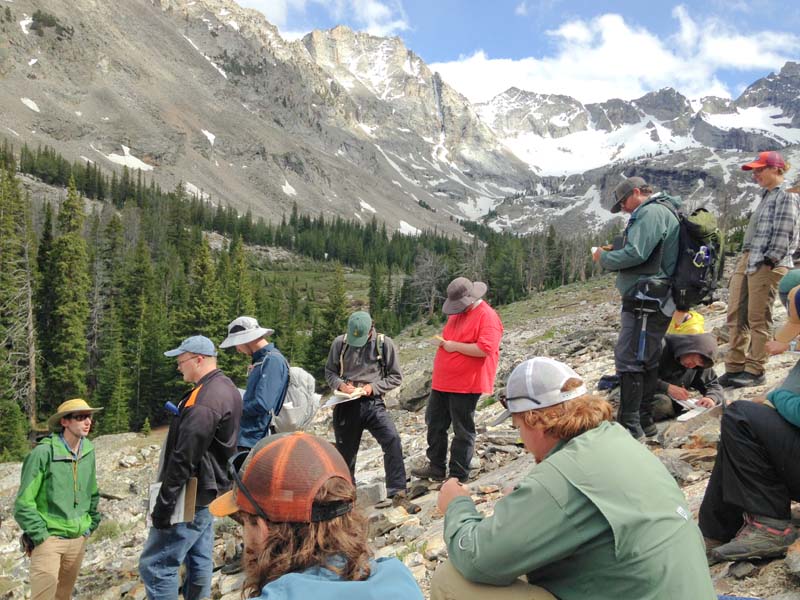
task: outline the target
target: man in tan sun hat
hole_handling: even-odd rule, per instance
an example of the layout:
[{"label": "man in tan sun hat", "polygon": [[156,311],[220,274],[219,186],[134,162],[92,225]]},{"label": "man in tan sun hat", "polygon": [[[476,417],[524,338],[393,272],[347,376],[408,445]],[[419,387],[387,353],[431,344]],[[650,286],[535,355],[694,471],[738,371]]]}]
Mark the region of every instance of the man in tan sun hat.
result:
[{"label": "man in tan sun hat", "polygon": [[94,447],[87,437],[90,431],[94,413],[103,409],[90,407],[84,399],[72,399],[62,403],[47,422],[53,434],[45,438],[30,452],[23,463],[20,486],[14,506],[14,517],[23,531],[23,545],[30,558],[31,600],[69,600],[82,562],[87,537],[98,527],[101,517],[98,511],[99,492],[96,480]]},{"label": "man in tan sun hat", "polygon": [[411,470],[411,474],[417,477],[437,481],[444,481],[447,455],[448,428],[452,425],[454,434],[450,447],[449,475],[463,482],[468,481],[476,434],[474,415],[479,396],[493,393],[503,327],[499,316],[483,297],[487,291],[486,283],[472,281],[464,277],[457,277],[447,287],[447,298],[441,310],[449,317],[440,337],[439,346],[434,359],[431,393],[427,402],[425,419],[427,427],[427,452],[428,464]]}]

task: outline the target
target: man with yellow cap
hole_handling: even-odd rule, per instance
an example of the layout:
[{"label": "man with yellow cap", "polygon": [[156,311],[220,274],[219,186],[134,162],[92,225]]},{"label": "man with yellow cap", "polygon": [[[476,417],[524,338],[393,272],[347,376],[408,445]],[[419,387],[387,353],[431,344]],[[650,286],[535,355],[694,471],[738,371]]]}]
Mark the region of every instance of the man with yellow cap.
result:
[{"label": "man with yellow cap", "polygon": [[[800,361],[782,383],[759,402],[737,401],[728,406],[722,417],[717,457],[699,513],[699,525],[710,546],[722,543],[711,551],[711,557],[717,561],[740,560],[781,556],[798,536],[791,520],[791,502],[800,500]],[[775,340],[766,343],[767,353],[777,354],[787,350],[791,341],[800,335],[800,284],[789,291],[787,301],[788,321],[776,332]]]},{"label": "man with yellow cap", "polygon": [[101,517],[98,511],[99,491],[97,486],[94,447],[87,437],[91,428],[94,413],[103,409],[90,407],[84,399],[71,399],[61,404],[47,422],[53,434],[43,439],[26,457],[22,467],[21,482],[14,506],[14,517],[23,531],[23,544],[30,558],[31,600],[69,600],[82,562],[87,537],[98,527]]}]

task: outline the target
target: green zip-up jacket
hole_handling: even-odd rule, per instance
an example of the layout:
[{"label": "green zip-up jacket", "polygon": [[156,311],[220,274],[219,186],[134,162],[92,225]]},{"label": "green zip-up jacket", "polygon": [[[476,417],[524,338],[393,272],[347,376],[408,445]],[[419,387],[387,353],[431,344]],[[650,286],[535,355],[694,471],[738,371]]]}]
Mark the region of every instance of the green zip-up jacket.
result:
[{"label": "green zip-up jacket", "polygon": [[95,530],[99,524],[101,517],[98,511],[99,491],[96,480],[95,452],[92,444],[86,437],[82,440],[80,457],[76,460],[57,433],[43,439],[28,455],[23,462],[20,487],[14,504],[14,518],[37,546],[51,536],[75,538]]},{"label": "green zip-up jacket", "polygon": [[[606,270],[617,271],[616,286],[622,297],[631,295],[634,287],[639,280],[650,279],[670,279],[673,275],[678,258],[680,225],[673,211],[658,202],[668,201],[677,209],[680,205],[680,199],[660,192],[651,196],[632,213],[625,230],[623,246],[619,249],[601,253],[600,264]],[[645,274],[637,273],[635,268],[645,263],[661,242],[663,242],[663,251],[657,273]]]},{"label": "green zip-up jacket", "polygon": [[455,497],[446,510],[444,536],[452,564],[469,581],[501,586],[509,585],[524,574],[530,583],[541,586],[562,600],[716,600],[708,568],[702,537],[685,504],[683,494],[660,461],[616,423],[605,422],[567,442],[560,442],[540,464],[536,465],[513,492],[496,503],[493,516],[483,518],[469,497]]}]

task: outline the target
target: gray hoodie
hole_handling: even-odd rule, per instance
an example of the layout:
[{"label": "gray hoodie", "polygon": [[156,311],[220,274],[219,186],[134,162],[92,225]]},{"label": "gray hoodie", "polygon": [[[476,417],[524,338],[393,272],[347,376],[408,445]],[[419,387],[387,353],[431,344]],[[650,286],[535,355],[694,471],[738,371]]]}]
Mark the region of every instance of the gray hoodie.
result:
[{"label": "gray hoodie", "polygon": [[[718,405],[724,401],[724,392],[713,369],[717,345],[715,337],[708,333],[687,335],[666,335],[663,342],[663,348],[659,366],[659,379],[656,391],[666,394],[669,384],[696,390],[703,396],[711,397]],[[705,366],[691,369],[687,369],[680,363],[679,358],[684,354],[699,353],[705,360]]]}]

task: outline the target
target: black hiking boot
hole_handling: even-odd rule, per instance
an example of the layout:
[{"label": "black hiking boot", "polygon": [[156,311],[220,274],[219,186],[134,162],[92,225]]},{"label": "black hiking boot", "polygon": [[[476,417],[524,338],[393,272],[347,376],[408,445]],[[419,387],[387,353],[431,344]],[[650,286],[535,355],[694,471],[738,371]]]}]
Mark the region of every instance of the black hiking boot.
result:
[{"label": "black hiking boot", "polygon": [[727,388],[735,387],[733,381],[734,378],[742,374],[742,372],[737,372],[735,373],[731,372],[727,372],[718,378],[718,382],[722,387]]},{"label": "black hiking boot", "polygon": [[732,377],[730,380],[733,387],[738,388],[751,387],[763,385],[765,384],[765,378],[764,374],[758,375],[747,372],[743,372]]}]

